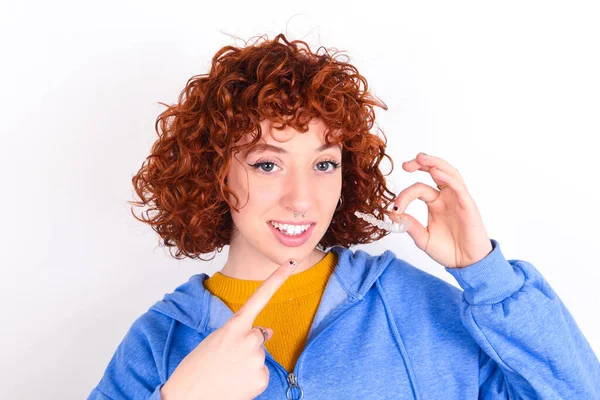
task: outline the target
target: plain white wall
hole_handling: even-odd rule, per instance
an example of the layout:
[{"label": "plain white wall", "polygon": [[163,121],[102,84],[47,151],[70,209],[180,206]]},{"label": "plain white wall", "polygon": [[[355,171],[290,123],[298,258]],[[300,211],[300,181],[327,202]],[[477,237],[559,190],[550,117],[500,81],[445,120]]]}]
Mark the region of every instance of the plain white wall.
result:
[{"label": "plain white wall", "polygon": [[[366,78],[373,93],[387,103],[390,111],[377,110],[379,127],[387,134],[389,151],[396,164],[390,179],[399,190],[417,181],[434,184],[427,173],[406,174],[400,165],[421,151],[442,157],[458,168],[479,208],[490,236],[500,242],[505,257],[530,261],[538,268],[565,303],[596,353],[600,355],[600,336],[598,284],[600,277],[599,246],[598,149],[600,93],[599,11],[597,2],[514,1],[497,3],[470,1],[407,1],[393,2],[310,1],[296,2],[139,2],[4,2],[0,11],[2,140],[1,145],[2,188],[1,287],[3,354],[0,369],[3,397],[19,399],[51,398],[84,399],[98,382],[116,348],[136,318],[193,274],[217,272],[225,262],[226,250],[211,262],[172,259],[158,243],[158,235],[131,216],[127,200],[134,200],[131,180],[156,138],[154,121],[163,108],[157,102],[174,103],[190,76],[207,72],[213,54],[224,45],[241,43],[226,34],[246,39],[256,35],[287,32],[290,39],[306,39],[314,50],[320,45],[343,49]],[[457,286],[456,281],[417,247],[407,235],[393,234],[374,244],[354,247],[378,254],[391,248],[397,256]],[[426,207],[417,201],[406,210],[425,223]]]}]

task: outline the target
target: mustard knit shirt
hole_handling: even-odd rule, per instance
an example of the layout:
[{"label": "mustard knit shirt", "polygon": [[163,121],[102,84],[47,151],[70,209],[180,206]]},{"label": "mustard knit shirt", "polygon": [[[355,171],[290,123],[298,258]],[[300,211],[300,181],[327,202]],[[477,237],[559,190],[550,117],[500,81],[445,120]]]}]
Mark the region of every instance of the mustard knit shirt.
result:
[{"label": "mustard knit shirt", "polygon": [[[266,306],[259,314],[256,319],[254,325],[266,327],[273,329],[273,337],[265,343],[265,347],[274,358],[278,362],[289,372],[293,371],[296,363],[306,343],[307,337],[326,285],[337,264],[337,255],[329,250],[321,261],[304,271],[290,276],[277,291]],[[229,277],[217,272],[204,281],[204,286],[209,292],[222,300],[233,312],[237,312],[263,281],[244,280]]]}]

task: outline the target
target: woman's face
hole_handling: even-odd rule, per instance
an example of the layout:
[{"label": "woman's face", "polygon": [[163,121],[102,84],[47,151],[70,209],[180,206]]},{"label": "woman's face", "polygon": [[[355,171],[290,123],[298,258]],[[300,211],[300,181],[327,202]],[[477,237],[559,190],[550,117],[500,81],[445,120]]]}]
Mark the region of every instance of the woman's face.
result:
[{"label": "woman's face", "polygon": [[[320,119],[313,119],[309,124],[309,131],[301,133],[288,126],[285,130],[278,130],[272,127],[271,121],[265,119],[261,124],[262,135],[260,145],[270,145],[280,147],[281,151],[266,149],[262,152],[250,150],[245,156],[241,151],[235,154],[227,179],[227,185],[240,197],[239,212],[231,211],[234,227],[230,248],[239,254],[244,254],[249,257],[262,255],[276,262],[283,262],[289,258],[303,259],[312,252],[327,230],[339,201],[342,183],[341,145],[320,149],[325,144],[324,137],[325,125]],[[281,242],[273,230],[271,221],[290,221],[299,224],[314,223],[308,238],[303,244],[293,247]],[[252,138],[248,135],[242,139],[243,143],[249,142]],[[230,196],[230,201],[235,205],[235,199]],[[297,219],[293,214],[298,213]]]}]

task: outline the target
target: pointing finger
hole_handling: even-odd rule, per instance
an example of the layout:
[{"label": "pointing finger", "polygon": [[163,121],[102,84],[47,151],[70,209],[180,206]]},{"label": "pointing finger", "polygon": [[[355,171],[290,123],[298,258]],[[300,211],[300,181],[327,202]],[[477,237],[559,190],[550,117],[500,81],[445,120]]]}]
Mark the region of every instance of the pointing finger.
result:
[{"label": "pointing finger", "polygon": [[234,316],[244,328],[251,329],[257,316],[268,303],[272,297],[276,292],[292,273],[295,269],[297,265],[296,260],[290,259],[279,267],[264,281],[261,284]]}]

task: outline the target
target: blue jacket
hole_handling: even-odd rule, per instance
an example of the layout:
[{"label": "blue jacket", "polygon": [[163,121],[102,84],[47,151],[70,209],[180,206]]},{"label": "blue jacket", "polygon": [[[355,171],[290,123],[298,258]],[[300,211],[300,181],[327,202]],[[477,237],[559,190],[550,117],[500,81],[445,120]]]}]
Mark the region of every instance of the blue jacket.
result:
[{"label": "blue jacket", "polygon": [[[496,240],[491,239],[493,251],[479,262],[462,269],[445,269],[456,279],[462,290],[399,259],[389,250],[377,256],[336,246],[330,249],[338,254],[338,264],[327,285],[309,333],[306,345],[293,371],[287,371],[266,351],[266,364],[271,372],[268,388],[256,399],[574,399],[581,400],[600,399],[600,363],[569,312],[557,295],[534,266],[525,261],[505,259]],[[208,335],[227,321],[234,314],[222,301],[205,290],[202,283],[209,276],[203,273],[194,276],[155,304],[135,321],[117,349],[97,387],[91,393],[88,399],[160,399],[159,390],[182,360]]]}]

